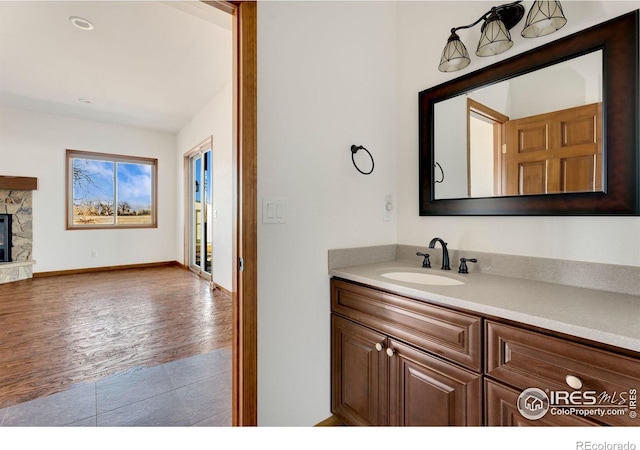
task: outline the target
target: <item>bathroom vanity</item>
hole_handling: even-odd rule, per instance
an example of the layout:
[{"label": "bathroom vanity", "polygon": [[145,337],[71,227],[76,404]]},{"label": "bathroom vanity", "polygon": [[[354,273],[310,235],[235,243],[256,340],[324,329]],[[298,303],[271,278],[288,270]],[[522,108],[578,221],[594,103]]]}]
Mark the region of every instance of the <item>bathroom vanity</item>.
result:
[{"label": "bathroom vanity", "polygon": [[[636,394],[640,384],[640,296],[476,272],[464,275],[451,271],[420,267],[419,261],[389,260],[331,269],[331,412],[348,425],[434,426],[623,425],[638,426]],[[518,400],[524,392],[534,388],[546,395],[545,414],[533,419],[519,411]],[[389,275],[398,273],[431,274],[436,281],[416,282],[399,281]],[[460,284],[440,283],[439,278],[448,278]],[[519,401],[539,401],[536,397]]]},{"label": "bathroom vanity", "polygon": [[[639,425],[637,391],[640,387],[640,267],[635,267],[469,252],[450,254],[443,239],[433,238],[426,249],[397,245],[329,251],[329,272],[331,278],[331,411],[349,425],[489,425]],[[419,116],[419,211],[422,216],[636,215],[640,214],[638,166],[638,47],[639,11],[632,12],[418,93]],[[583,72],[595,82],[598,98],[578,126],[574,107],[585,105],[565,98],[567,89],[560,88],[556,97],[548,91],[550,77],[543,75],[543,84],[522,83],[524,76],[536,78],[549,69],[557,70],[570,61],[596,70]],[[478,115],[492,123],[494,137],[484,158],[494,164],[485,172],[475,170],[469,122]],[[522,112],[495,100],[509,97],[486,92],[497,87],[502,91],[548,93],[540,111]],[[560,155],[559,148],[568,149],[578,129],[590,136],[576,138],[576,146],[591,154]],[[567,100],[566,108],[550,107],[550,98]],[[573,189],[571,180],[583,177],[586,182]],[[471,180],[486,180],[481,190]],[[586,56],[596,64],[582,64]]]}]

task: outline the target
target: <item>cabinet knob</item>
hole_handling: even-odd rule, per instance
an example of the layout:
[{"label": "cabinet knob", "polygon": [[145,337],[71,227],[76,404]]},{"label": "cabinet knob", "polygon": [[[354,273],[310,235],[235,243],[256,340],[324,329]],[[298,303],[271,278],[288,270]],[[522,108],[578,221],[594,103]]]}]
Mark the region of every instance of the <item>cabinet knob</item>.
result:
[{"label": "cabinet knob", "polygon": [[384,347],[382,343],[377,343],[376,342],[375,347],[377,351],[382,351]]},{"label": "cabinet knob", "polygon": [[567,384],[572,388],[575,389],[581,389],[583,385],[583,384],[582,380],[578,377],[571,375],[567,375],[565,379]]},{"label": "cabinet knob", "polygon": [[395,353],[395,350],[391,348],[387,348],[386,352],[389,357],[393,357]]}]

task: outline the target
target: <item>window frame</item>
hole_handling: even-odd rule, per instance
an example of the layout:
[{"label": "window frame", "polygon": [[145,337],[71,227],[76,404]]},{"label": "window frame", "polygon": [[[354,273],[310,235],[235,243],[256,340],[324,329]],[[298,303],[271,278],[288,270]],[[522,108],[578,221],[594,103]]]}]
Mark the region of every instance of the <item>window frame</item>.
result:
[{"label": "window frame", "polygon": [[[145,229],[158,227],[158,160],[154,158],[105,153],[94,152],[79,150],[67,149],[65,162],[66,166],[65,175],[66,230],[73,230],[102,229],[133,229],[140,228]],[[101,161],[114,163],[114,169],[117,174],[117,170],[115,164],[119,163],[134,164],[142,164],[151,166],[151,224],[117,224],[117,183],[114,181],[114,208],[113,223],[109,224],[75,224],[73,220],[73,211],[74,197],[72,169],[73,159],[81,159]]]}]

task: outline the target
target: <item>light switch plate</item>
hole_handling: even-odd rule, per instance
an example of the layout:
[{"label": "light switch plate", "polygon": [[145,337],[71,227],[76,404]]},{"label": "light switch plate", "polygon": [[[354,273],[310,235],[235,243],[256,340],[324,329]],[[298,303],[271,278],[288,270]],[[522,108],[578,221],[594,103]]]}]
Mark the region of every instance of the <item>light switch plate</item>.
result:
[{"label": "light switch plate", "polygon": [[387,222],[391,221],[392,217],[392,211],[394,207],[392,194],[391,196],[390,194],[385,196],[384,207],[384,214],[383,219],[386,223]]},{"label": "light switch plate", "polygon": [[263,198],[262,203],[262,224],[281,224],[286,223],[286,198]]}]

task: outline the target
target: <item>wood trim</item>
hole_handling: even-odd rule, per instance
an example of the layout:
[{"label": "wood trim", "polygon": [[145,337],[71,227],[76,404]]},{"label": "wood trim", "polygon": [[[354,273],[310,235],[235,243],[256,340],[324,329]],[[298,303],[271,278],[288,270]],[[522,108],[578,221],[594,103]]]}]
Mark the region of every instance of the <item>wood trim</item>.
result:
[{"label": "wood trim", "polygon": [[504,131],[503,132],[504,124],[509,121],[509,117],[485,105],[470,98],[467,98],[467,193],[469,198],[472,198],[471,191],[471,118],[472,116],[478,119],[494,125],[493,135],[494,143],[494,153],[493,157],[494,175],[493,185],[494,187],[494,195],[502,195],[502,160],[502,145],[504,141],[503,137]]},{"label": "wood trim", "polygon": [[241,2],[232,2],[220,0],[216,1],[205,1],[203,0],[203,4],[204,3],[215,8],[232,15],[235,13],[236,5],[234,5]]},{"label": "wood trim", "polygon": [[237,59],[235,66],[237,93],[237,150],[238,178],[237,257],[244,260],[244,272],[236,270],[237,280],[237,296],[234,300],[233,404],[233,425],[256,426],[257,422],[257,173],[257,4],[254,0],[242,2],[232,2],[235,6],[234,37]]},{"label": "wood trim", "polygon": [[236,190],[234,205],[236,212],[233,225],[234,261],[244,260],[244,271],[240,272],[237,266],[232,273],[233,331],[232,422],[234,426],[257,426],[257,420],[257,4],[256,0],[240,1],[203,1],[208,5],[232,14],[233,53],[234,57],[233,67],[234,121],[233,127],[235,143],[234,171]]},{"label": "wood trim", "polygon": [[214,281],[211,282],[212,288],[212,290],[218,290],[227,295],[230,297],[232,297],[232,292],[226,289]]},{"label": "wood trim", "polygon": [[186,154],[183,160],[183,237],[183,257],[182,261],[184,266],[188,268],[190,265],[190,244],[189,240],[190,226],[190,204],[189,200],[190,194],[189,195],[190,185],[190,161]]},{"label": "wood trim", "polygon": [[179,267],[185,270],[189,270],[184,265],[176,261],[166,261],[164,262],[159,262],[135,264],[111,266],[96,267],[64,270],[57,271],[39,272],[33,273],[33,278],[41,278],[65,275],[71,275],[89,273],[112,271],[132,269],[144,269],[162,267],[173,267],[171,266]]},{"label": "wood trim", "polygon": [[37,178],[33,177],[7,176],[0,176],[0,189],[11,190],[37,190]]},{"label": "wood trim", "polygon": [[315,427],[332,426],[345,426],[345,425],[339,418],[334,415],[331,416],[314,425]]},{"label": "wood trim", "polygon": [[509,117],[483,104],[472,99],[468,98],[467,101],[467,105],[468,111],[472,111],[479,115],[484,117],[487,122],[491,123],[495,121],[504,122],[508,121]]}]

